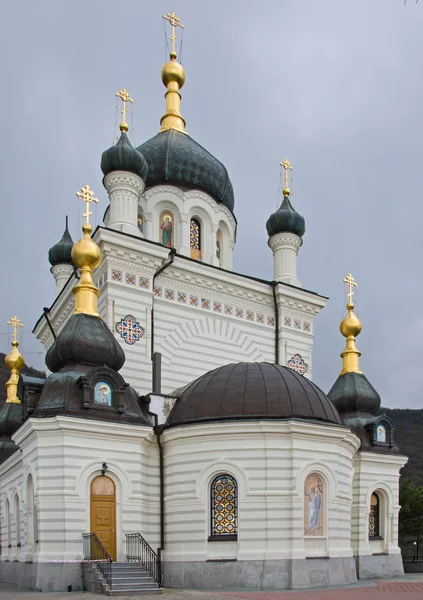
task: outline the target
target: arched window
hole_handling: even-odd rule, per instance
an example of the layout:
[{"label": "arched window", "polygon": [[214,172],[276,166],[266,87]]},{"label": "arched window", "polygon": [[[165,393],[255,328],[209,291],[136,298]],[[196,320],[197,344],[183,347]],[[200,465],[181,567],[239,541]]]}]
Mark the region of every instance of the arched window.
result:
[{"label": "arched window", "polygon": [[369,539],[373,538],[380,537],[380,502],[379,497],[375,492],[371,496],[370,504],[369,521]]},{"label": "arched window", "polygon": [[211,484],[211,538],[220,537],[224,538],[229,536],[236,537],[238,530],[238,499],[237,482],[233,477],[227,474],[223,474],[216,477]]},{"label": "arched window", "polygon": [[20,507],[19,498],[17,494],[15,496],[14,510],[15,512],[16,534],[16,546],[19,547],[21,546],[21,542],[20,521]]},{"label": "arched window", "polygon": [[11,533],[10,512],[10,506],[8,498],[7,500],[6,498],[5,507],[6,530],[6,543],[9,548],[11,547]]},{"label": "arched window", "polygon": [[216,258],[218,259],[220,268],[221,267],[223,267],[223,238],[222,233],[220,229],[219,228],[216,234]]},{"label": "arched window", "polygon": [[197,218],[193,218],[190,222],[190,254],[191,258],[201,259],[201,225]]},{"label": "arched window", "polygon": [[28,549],[31,551],[33,548],[36,537],[34,526],[34,494],[33,479],[31,474],[29,474],[27,480],[27,539]]},{"label": "arched window", "polygon": [[169,248],[173,247],[174,243],[174,219],[173,214],[169,211],[165,211],[160,215],[160,219],[159,228],[160,226],[159,237],[160,243]]}]

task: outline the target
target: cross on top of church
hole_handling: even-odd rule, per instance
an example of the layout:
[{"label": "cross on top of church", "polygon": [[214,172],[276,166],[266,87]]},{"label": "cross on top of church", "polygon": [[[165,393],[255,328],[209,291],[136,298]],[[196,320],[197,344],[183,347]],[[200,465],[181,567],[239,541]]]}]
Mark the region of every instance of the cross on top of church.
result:
[{"label": "cross on top of church", "polygon": [[172,27],[172,37],[170,38],[172,42],[172,55],[176,56],[175,48],[176,32],[176,27],[180,26],[183,30],[184,29],[184,25],[180,23],[180,19],[175,15],[175,11],[171,12],[173,13],[167,13],[167,15],[163,15],[163,19],[168,20]]},{"label": "cross on top of church", "polygon": [[126,122],[126,112],[127,110],[126,103],[129,102],[133,103],[133,99],[130,96],[128,92],[125,88],[124,88],[114,93],[116,96],[120,98],[123,102],[123,108],[121,112],[123,116],[122,122],[121,122],[120,126],[120,130],[125,132],[128,131],[128,126]]},{"label": "cross on top of church", "polygon": [[82,190],[76,192],[76,196],[81,197],[83,201],[86,205],[86,211],[83,215],[86,219],[86,224],[89,224],[89,216],[93,215],[89,208],[90,202],[98,203],[99,202],[98,198],[95,198],[93,190],[91,189],[89,185],[86,185],[80,189]]},{"label": "cross on top of church", "polygon": [[285,177],[284,175],[285,181],[285,188],[288,188],[289,178],[289,170],[293,171],[293,168],[287,158],[285,158],[280,164],[285,170]]},{"label": "cross on top of church", "polygon": [[353,298],[354,292],[353,287],[357,287],[357,284],[354,279],[351,273],[350,273],[342,280],[348,285],[349,289],[348,297],[349,299],[349,303],[353,303]]},{"label": "cross on top of church", "polygon": [[16,316],[14,316],[6,323],[12,326],[14,330],[12,336],[13,334],[13,341],[15,342],[17,341],[17,337],[18,327],[23,327],[23,325],[20,321]]}]

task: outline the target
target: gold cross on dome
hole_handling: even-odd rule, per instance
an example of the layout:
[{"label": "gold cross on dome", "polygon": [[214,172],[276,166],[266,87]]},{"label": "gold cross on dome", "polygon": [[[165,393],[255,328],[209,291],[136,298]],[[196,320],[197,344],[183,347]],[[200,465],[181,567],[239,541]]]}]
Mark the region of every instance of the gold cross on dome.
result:
[{"label": "gold cross on dome", "polygon": [[348,298],[349,298],[349,302],[352,303],[354,293],[353,288],[353,287],[357,287],[357,284],[354,279],[351,273],[350,273],[342,280],[348,285],[349,289]]},{"label": "gold cross on dome", "polygon": [[287,158],[285,158],[280,164],[285,170],[285,177],[284,175],[285,181],[285,187],[288,188],[289,180],[288,182],[289,176],[289,170],[293,171],[293,168]]},{"label": "gold cross on dome", "polygon": [[172,54],[176,54],[175,51],[176,29],[178,26],[184,29],[184,25],[180,23],[180,19],[175,15],[175,11],[171,12],[173,13],[167,13],[167,15],[163,15],[163,19],[168,20],[172,27],[172,37],[170,38],[172,42]]},{"label": "gold cross on dome", "polygon": [[86,211],[83,215],[86,219],[86,224],[89,224],[89,217],[93,213],[89,210],[89,206],[91,202],[99,203],[98,199],[94,197],[94,191],[89,187],[91,186],[87,185],[83,187],[82,186],[81,190],[76,192],[76,196],[81,197],[83,201],[86,205]]},{"label": "gold cross on dome", "polygon": [[14,329],[13,334],[13,341],[17,342],[17,335],[18,327],[22,327],[24,326],[16,316],[13,316],[8,322],[7,320],[7,324],[11,325]]},{"label": "gold cross on dome", "polygon": [[123,123],[120,125],[126,125],[126,112],[127,110],[126,103],[129,102],[133,103],[133,100],[130,96],[128,92],[125,88],[124,88],[114,93],[116,96],[120,98],[123,102],[123,108],[121,112],[123,116]]}]

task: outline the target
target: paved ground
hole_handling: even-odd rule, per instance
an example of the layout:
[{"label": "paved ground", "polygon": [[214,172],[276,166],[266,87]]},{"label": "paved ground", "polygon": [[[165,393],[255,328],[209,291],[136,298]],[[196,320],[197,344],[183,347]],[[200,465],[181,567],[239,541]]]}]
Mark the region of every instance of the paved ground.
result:
[{"label": "paved ground", "polygon": [[[134,596],[114,596],[118,600],[254,600],[383,600],[423,600],[423,575],[409,575],[392,581],[384,580],[365,582],[360,582],[356,585],[345,588],[289,592],[283,591],[260,591],[256,592],[236,591],[214,591],[176,590],[164,589],[161,594]],[[104,596],[84,592],[76,593],[55,593],[43,594],[35,592],[18,591],[12,586],[0,583],[0,600],[101,600]]]}]

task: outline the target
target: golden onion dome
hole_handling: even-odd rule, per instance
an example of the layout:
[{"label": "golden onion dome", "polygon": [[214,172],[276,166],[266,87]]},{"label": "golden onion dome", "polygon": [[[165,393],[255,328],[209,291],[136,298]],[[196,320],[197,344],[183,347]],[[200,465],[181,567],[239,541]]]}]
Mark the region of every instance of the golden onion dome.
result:
[{"label": "golden onion dome", "polygon": [[352,336],[355,337],[359,335],[362,329],[362,325],[360,320],[358,318],[353,312],[354,304],[350,302],[347,305],[348,314],[342,321],[340,325],[340,330],[343,336],[346,337]]},{"label": "golden onion dome", "polygon": [[5,359],[5,363],[10,372],[11,371],[15,370],[19,372],[25,365],[24,359],[22,355],[18,349],[19,344],[17,340],[12,340],[12,350],[6,355]]},{"label": "golden onion dome", "polygon": [[165,64],[162,69],[161,74],[163,84],[167,87],[171,82],[176,82],[179,88],[183,87],[186,78],[185,71],[180,63],[176,59],[176,54],[171,53],[170,57],[170,61]]},{"label": "golden onion dome", "polygon": [[80,269],[84,268],[95,269],[99,266],[102,256],[99,246],[94,242],[90,236],[92,231],[92,227],[89,223],[85,223],[82,228],[84,235],[79,241],[75,243],[72,249],[72,259],[75,265]]}]

